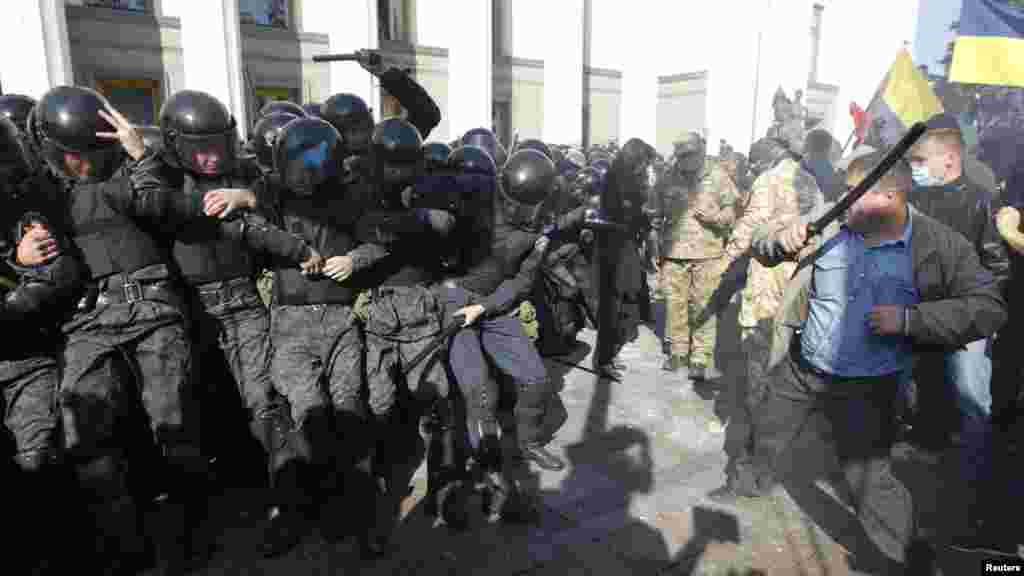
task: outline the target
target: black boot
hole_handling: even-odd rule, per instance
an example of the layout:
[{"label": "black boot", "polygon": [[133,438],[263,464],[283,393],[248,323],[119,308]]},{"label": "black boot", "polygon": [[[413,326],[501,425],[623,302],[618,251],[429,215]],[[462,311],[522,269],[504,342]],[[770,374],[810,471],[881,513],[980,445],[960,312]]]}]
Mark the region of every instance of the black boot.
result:
[{"label": "black boot", "polygon": [[253,435],[259,440],[267,454],[268,476],[268,495],[262,543],[262,553],[264,557],[273,557],[287,553],[299,543],[305,532],[303,501],[303,481],[308,471],[300,460],[294,445],[296,433],[289,415],[282,407],[262,414],[250,424]]},{"label": "black boot", "polygon": [[494,523],[501,520],[506,506],[512,497],[514,490],[514,486],[506,477],[503,470],[503,459],[501,450],[500,439],[495,435],[486,435],[481,440],[480,447],[477,454],[477,462],[482,473],[485,485],[482,503],[482,510],[489,523]]},{"label": "black boot", "polygon": [[187,572],[189,554],[186,505],[170,494],[160,494],[152,503],[146,515],[146,532],[152,543],[155,560],[155,573],[161,576],[174,576],[183,575]]},{"label": "black boot", "polygon": [[125,474],[120,458],[115,455],[106,455],[76,466],[76,471],[79,487],[87,506],[88,519],[92,526],[94,558],[106,573],[115,573],[128,571],[137,567],[145,552],[145,541],[140,535],[136,502],[128,490]]},{"label": "black boot", "polygon": [[434,432],[431,436],[427,459],[428,477],[428,501],[432,501],[434,510],[438,518],[434,526],[444,524],[456,530],[463,530],[468,522],[466,511],[467,488],[465,473],[465,460],[458,437],[458,431],[453,421],[454,412],[447,399],[438,402],[438,422]]}]

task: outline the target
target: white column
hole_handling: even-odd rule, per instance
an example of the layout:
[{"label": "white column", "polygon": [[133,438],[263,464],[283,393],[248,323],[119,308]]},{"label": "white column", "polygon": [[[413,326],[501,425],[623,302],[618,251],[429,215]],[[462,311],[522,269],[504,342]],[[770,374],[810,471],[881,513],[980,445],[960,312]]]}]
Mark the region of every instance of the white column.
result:
[{"label": "white column", "polygon": [[537,15],[536,23],[544,37],[536,39],[546,44],[544,74],[544,115],[543,138],[545,142],[579,145],[582,141],[582,132],[584,41],[584,29],[585,23],[584,0],[560,0],[547,4],[545,12]]},{"label": "white column", "polygon": [[186,89],[206,92],[214,96],[227,106],[234,116],[243,135],[248,124],[246,113],[246,98],[247,92],[242,66],[238,0],[204,0],[203,2],[189,1],[179,1],[174,4],[181,22],[181,40]]},{"label": "white column", "polygon": [[492,0],[453,0],[446,3],[446,14],[458,14],[458,19],[451,18],[451,34],[448,42],[449,56],[448,70],[449,74],[448,92],[449,134],[460,135],[473,128],[482,127],[490,129],[492,123],[493,87]]},{"label": "white column", "polygon": [[[308,0],[303,3],[301,14],[303,31],[329,35],[330,54],[349,53],[362,49],[373,49],[378,47],[377,21],[377,2],[373,0]],[[376,88],[375,79],[356,62],[333,62],[316,66],[330,66],[330,94],[349,93],[359,95],[373,110],[379,119],[379,92]]]},{"label": "white column", "polygon": [[24,0],[15,2],[6,2],[0,24],[0,53],[5,55],[0,70],[0,80],[4,93],[26,95],[37,99],[51,88],[60,85],[70,85],[74,83],[66,21],[64,0]]}]

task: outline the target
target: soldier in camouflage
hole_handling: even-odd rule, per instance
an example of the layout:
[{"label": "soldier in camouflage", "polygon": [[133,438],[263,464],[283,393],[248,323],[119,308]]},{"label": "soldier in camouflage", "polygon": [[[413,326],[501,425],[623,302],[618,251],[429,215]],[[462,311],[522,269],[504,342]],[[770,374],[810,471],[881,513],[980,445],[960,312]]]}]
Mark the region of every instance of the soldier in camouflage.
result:
[{"label": "soldier in camouflage", "polygon": [[[697,133],[688,133],[676,147],[677,168],[681,174],[680,185],[665,200],[667,243],[662,275],[668,308],[666,331],[671,337],[671,353],[663,366],[664,370],[673,372],[683,365],[688,366],[691,379],[702,380],[708,376],[708,370],[713,364],[716,335],[716,321],[714,311],[706,311],[724,270],[724,250],[729,231],[736,218],[734,207],[738,195],[736,187],[726,172],[716,164],[707,164],[703,139]],[[708,318],[703,323],[695,324],[696,318]]]},{"label": "soldier in camouflage", "polygon": [[[747,205],[741,217],[736,222],[725,250],[726,258],[730,263],[740,262],[748,254],[754,230],[768,222],[784,222],[807,212],[824,202],[813,175],[802,168],[797,158],[782,141],[766,138],[753,143],[750,152],[751,168],[756,176]],[[766,369],[771,342],[773,319],[781,303],[786,286],[795,271],[796,262],[787,262],[773,268],[766,268],[753,259],[749,259],[746,283],[742,291],[739,319],[742,346],[746,357],[746,389],[736,396],[745,401],[728,425],[742,428],[741,434],[729,436],[744,439],[744,443],[736,448],[741,455],[749,453],[751,443],[750,418],[751,410],[761,399],[767,378]]]}]

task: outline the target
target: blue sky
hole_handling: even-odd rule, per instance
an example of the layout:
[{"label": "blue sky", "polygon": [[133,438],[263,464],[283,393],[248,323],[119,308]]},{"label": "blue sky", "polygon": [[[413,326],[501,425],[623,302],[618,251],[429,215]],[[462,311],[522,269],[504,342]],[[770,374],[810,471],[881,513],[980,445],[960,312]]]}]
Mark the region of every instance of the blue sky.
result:
[{"label": "blue sky", "polygon": [[917,65],[927,64],[933,74],[944,74],[944,67],[937,62],[944,56],[946,44],[953,38],[953,34],[949,31],[949,25],[959,17],[962,4],[962,0],[920,0],[919,16],[917,34],[914,44],[914,60]]}]

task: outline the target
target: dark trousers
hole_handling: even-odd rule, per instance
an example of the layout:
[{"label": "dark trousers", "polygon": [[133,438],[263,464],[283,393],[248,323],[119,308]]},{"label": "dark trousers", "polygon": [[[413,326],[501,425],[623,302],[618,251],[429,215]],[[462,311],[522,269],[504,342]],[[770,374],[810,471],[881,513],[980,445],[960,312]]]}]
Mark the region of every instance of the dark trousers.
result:
[{"label": "dark trousers", "polygon": [[63,372],[60,389],[60,398],[66,449],[70,455],[88,459],[117,442],[114,435],[118,415],[126,399],[122,363],[127,362],[137,380],[137,392],[156,440],[161,446],[198,447],[190,394],[191,345],[182,308],[161,302],[145,300],[139,302],[111,304],[75,318],[67,331],[67,340],[63,356]]},{"label": "dark trousers", "polygon": [[802,431],[816,429],[807,425],[816,414],[823,416],[834,445],[834,453],[842,470],[841,497],[856,510],[857,516],[870,540],[889,558],[899,561],[913,534],[914,515],[910,494],[891,472],[889,455],[894,435],[894,406],[898,391],[898,376],[846,379],[823,374],[810,367],[800,356],[799,346],[794,346],[789,357],[770,372],[768,388],[764,400],[755,410],[753,419],[755,438],[753,461],[754,474],[764,487],[774,481],[780,456],[789,450]]},{"label": "dark trousers", "polygon": [[[543,360],[523,329],[521,322],[517,317],[506,314],[497,316],[480,318],[474,325],[457,333],[450,344],[449,360],[452,371],[469,408],[468,412],[471,438],[482,429],[486,433],[497,432],[496,412],[500,394],[489,372],[490,364],[514,383],[517,391],[516,409],[517,435],[520,442],[531,443],[540,441],[544,434],[543,427],[546,409],[552,391]],[[473,296],[461,288],[442,287],[441,292],[447,323],[458,309],[473,303]]]},{"label": "dark trousers", "polygon": [[42,356],[17,360],[0,361],[0,384],[3,390],[4,423],[13,438],[15,447],[15,462],[21,469],[36,470],[55,455],[57,424],[56,393],[59,382],[58,363],[55,355],[50,357]]},{"label": "dark trousers", "polygon": [[362,378],[363,341],[350,306],[340,304],[278,305],[271,312],[273,355],[272,367],[274,378],[290,402],[295,422],[301,428],[309,414],[333,405],[334,409],[355,414],[364,412],[360,395]]}]

